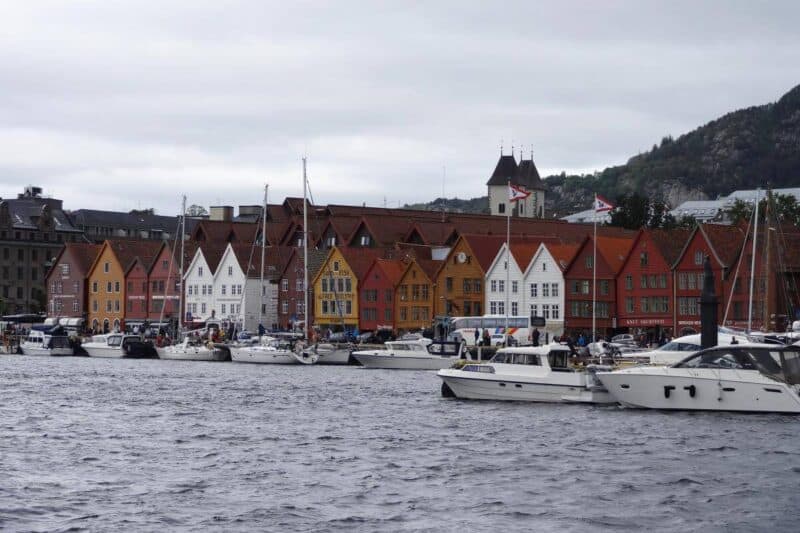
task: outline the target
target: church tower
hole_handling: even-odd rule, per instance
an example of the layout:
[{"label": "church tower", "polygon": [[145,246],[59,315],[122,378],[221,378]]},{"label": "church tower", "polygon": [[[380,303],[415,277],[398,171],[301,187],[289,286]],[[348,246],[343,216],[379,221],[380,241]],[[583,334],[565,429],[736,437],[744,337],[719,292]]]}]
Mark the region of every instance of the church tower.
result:
[{"label": "church tower", "polygon": [[[494,171],[487,183],[490,209],[491,214],[506,216],[508,209],[513,209],[511,215],[516,217],[533,218],[544,218],[544,204],[546,187],[541,179],[531,156],[530,160],[522,159],[518,165],[513,155],[501,155]],[[531,193],[527,198],[511,203],[508,197],[508,183],[510,179],[511,184],[520,186]]]}]

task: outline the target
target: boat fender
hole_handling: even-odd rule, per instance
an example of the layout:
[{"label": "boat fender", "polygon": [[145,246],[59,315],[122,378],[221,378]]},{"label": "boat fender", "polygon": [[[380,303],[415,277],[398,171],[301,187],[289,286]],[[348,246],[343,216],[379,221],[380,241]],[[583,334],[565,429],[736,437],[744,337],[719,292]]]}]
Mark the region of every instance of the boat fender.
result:
[{"label": "boat fender", "polygon": [[669,386],[664,386],[664,394],[665,398],[670,398],[670,394],[673,389],[674,391],[676,387],[675,386],[667,385]]},{"label": "boat fender", "polygon": [[689,392],[690,397],[694,398],[696,394],[696,389],[695,385],[689,385],[691,386],[686,386],[685,385],[684,390],[688,390]]},{"label": "boat fender", "polygon": [[442,383],[441,390],[442,397],[449,398],[455,398],[456,396],[452,390],[447,384],[448,383]]}]

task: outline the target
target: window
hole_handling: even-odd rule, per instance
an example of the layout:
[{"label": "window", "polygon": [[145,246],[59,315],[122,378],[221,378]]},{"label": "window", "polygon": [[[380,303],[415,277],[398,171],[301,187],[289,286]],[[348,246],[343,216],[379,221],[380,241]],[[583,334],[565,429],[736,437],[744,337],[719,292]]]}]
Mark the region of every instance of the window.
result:
[{"label": "window", "polygon": [[[213,294],[213,287],[210,283],[207,287],[207,292],[209,296],[212,296]],[[159,284],[162,291],[163,293],[163,281],[160,281]]]},{"label": "window", "polygon": [[511,282],[511,291],[513,294],[517,294],[518,292],[518,281],[515,280]]},{"label": "window", "polygon": [[689,273],[687,277],[688,285],[688,289],[691,290],[695,290],[696,288],[696,278],[693,273]]},{"label": "window", "polygon": [[590,293],[590,284],[588,280],[583,280],[581,283],[581,293],[587,295]]},{"label": "window", "polygon": [[505,313],[505,302],[503,301],[499,301],[498,303],[497,301],[498,307],[498,314],[504,315]]},{"label": "window", "polygon": [[643,296],[640,300],[641,311],[642,313],[646,313],[650,312],[649,303],[649,302],[648,298],[644,297]]},{"label": "window", "polygon": [[471,291],[471,280],[466,278],[462,280],[462,288],[464,293],[470,293]]},{"label": "window", "polygon": [[281,311],[284,315],[288,314],[288,302],[284,300],[282,303],[281,307]]},{"label": "window", "polygon": [[650,288],[657,288],[657,276],[653,274],[652,274],[648,276],[649,282],[648,284]]},{"label": "window", "polygon": [[634,299],[631,297],[626,297],[625,300],[625,308],[627,313],[633,313],[634,311]]},{"label": "window", "polygon": [[480,279],[473,279],[473,288],[474,292],[478,293],[481,292],[482,288],[482,280]]},{"label": "window", "polygon": [[206,304],[205,302],[201,302],[201,314],[204,315],[206,314]]},{"label": "window", "polygon": [[107,293],[111,293],[112,291],[112,282],[108,280],[106,290]]},{"label": "window", "polygon": [[127,310],[128,312],[132,312],[133,310],[133,300],[129,300],[131,299],[127,300]]},{"label": "window", "polygon": [[349,300],[348,299],[345,303],[345,307],[346,309],[345,313],[349,315],[352,314],[352,302]]},{"label": "window", "polygon": [[93,312],[98,312],[98,301],[95,299],[93,299],[92,302],[92,308]]},{"label": "window", "polygon": [[352,282],[350,278],[348,277],[349,278],[345,278],[345,292],[349,293],[352,292]]},{"label": "window", "polygon": [[659,277],[659,288],[663,288],[661,289],[667,288],[667,275],[662,273]]},{"label": "window", "polygon": [[549,291],[550,285],[547,283],[543,283],[542,286],[542,297],[547,298],[549,298],[550,294]]},{"label": "window", "polygon": [[384,319],[387,323],[388,322],[392,320],[392,311],[390,308],[386,308],[384,311]]},{"label": "window", "polygon": [[610,284],[609,280],[600,280],[599,285],[599,293],[602,295],[607,295],[609,294],[609,290]]},{"label": "window", "polygon": [[202,295],[204,295],[204,297],[207,293],[206,286],[204,283],[202,286],[201,284]]},{"label": "window", "polygon": [[361,246],[369,246],[370,244],[370,236],[368,235],[362,235],[360,241]]},{"label": "window", "polygon": [[228,266],[228,276],[232,276],[233,274],[233,266]]},{"label": "window", "polygon": [[226,295],[227,293],[227,285],[223,284],[222,286],[221,284],[221,295]]},{"label": "window", "polygon": [[625,277],[625,286],[626,290],[632,290],[633,281],[632,279],[632,275],[628,274]]},{"label": "window", "polygon": [[530,283],[530,296],[535,299],[538,295],[538,286],[536,283],[532,283],[531,285]]},{"label": "window", "polygon": [[538,316],[538,305],[536,304],[531,304],[530,307],[530,312],[531,316]]},{"label": "window", "polygon": [[[281,282],[281,290],[282,292],[286,292],[288,291],[289,283],[288,279],[282,279]],[[323,287],[323,291],[325,291],[326,290],[324,286]],[[323,282],[325,281],[323,278]]]},{"label": "window", "polygon": [[162,260],[162,270],[167,270],[169,267],[169,262],[166,260]]},{"label": "window", "polygon": [[78,294],[79,292],[79,283],[78,281],[74,281],[73,284],[73,294]]},{"label": "window", "polygon": [[548,304],[543,304],[542,307],[542,316],[546,319],[550,319],[550,305]]},{"label": "window", "polygon": [[585,259],[585,266],[588,270],[589,269],[593,268],[594,263],[593,256],[586,256]]},{"label": "window", "polygon": [[109,262],[105,262],[104,265],[104,273],[109,273],[110,269],[110,264]]},{"label": "window", "polygon": [[498,213],[504,214],[505,212],[505,204],[503,203],[499,203],[498,206]]},{"label": "window", "polygon": [[555,320],[560,318],[560,311],[559,304],[552,304],[551,307],[551,318]]},{"label": "window", "polygon": [[518,314],[518,302],[514,301],[515,302],[511,302],[511,314],[515,316]]},{"label": "window", "polygon": [[453,278],[451,277],[447,277],[446,280],[446,288],[447,292],[452,292],[453,288]]},{"label": "window", "polygon": [[296,279],[295,287],[295,291],[298,292],[302,292],[303,290],[303,279]]},{"label": "window", "polygon": [[704,261],[704,255],[705,255],[703,251],[696,251],[694,257],[694,264],[697,265],[702,265]]},{"label": "window", "polygon": [[494,301],[490,301],[490,314],[494,315],[497,314],[497,303],[499,302]]},{"label": "window", "polygon": [[[384,301],[387,303],[391,303],[393,300],[393,293],[391,289],[386,289],[384,295]],[[422,296],[424,300],[428,300],[428,286],[423,284]]]},{"label": "window", "polygon": [[547,270],[547,263],[543,262],[542,265],[542,272],[546,272]]},{"label": "window", "polygon": [[648,288],[647,287],[647,276],[645,275],[641,275],[640,278],[640,287],[644,289]]},{"label": "window", "polygon": [[92,284],[92,291],[93,293],[97,293],[98,291],[98,283],[97,281],[93,281]]},{"label": "window", "polygon": [[334,261],[333,264],[333,270],[334,272],[338,272],[339,270],[339,263],[338,261]]},{"label": "window", "polygon": [[644,267],[648,265],[648,252],[644,251],[640,253],[640,266]]},{"label": "window", "polygon": [[490,281],[491,292],[497,292],[497,281],[493,279]]},{"label": "window", "polygon": [[499,280],[498,283],[498,292],[503,293],[505,292],[505,281],[503,280]]},{"label": "window", "polygon": [[201,266],[199,267],[198,268],[198,277],[202,277],[204,273],[204,270],[202,266]]},{"label": "window", "polygon": [[558,297],[559,295],[559,284],[557,283],[552,283],[551,286],[551,296],[554,297]]},{"label": "window", "polygon": [[72,310],[73,312],[77,312],[79,310],[78,307],[78,301],[76,300],[73,301]]},{"label": "window", "polygon": [[321,308],[322,310],[322,314],[328,314],[328,301],[323,299]]},{"label": "window", "polygon": [[120,292],[120,283],[121,282],[117,281],[115,283],[115,292],[118,293]]},{"label": "window", "polygon": [[70,274],[70,265],[68,264],[62,264],[61,267],[62,275],[66,276]]}]

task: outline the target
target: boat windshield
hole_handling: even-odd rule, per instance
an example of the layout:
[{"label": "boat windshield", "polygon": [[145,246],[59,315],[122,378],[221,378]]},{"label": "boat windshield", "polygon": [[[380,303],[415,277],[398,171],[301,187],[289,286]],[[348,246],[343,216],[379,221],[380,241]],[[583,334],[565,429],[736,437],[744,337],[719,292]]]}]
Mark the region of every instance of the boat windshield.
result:
[{"label": "boat windshield", "polygon": [[489,361],[492,363],[497,363],[514,364],[536,366],[542,366],[538,354],[506,352],[499,352]]},{"label": "boat windshield", "polygon": [[122,336],[120,335],[112,335],[107,338],[107,342],[108,346],[120,346],[122,342]]},{"label": "boat windshield", "polygon": [[787,383],[794,385],[800,384],[800,348],[795,346],[791,346],[783,350],[779,353],[784,377]]}]

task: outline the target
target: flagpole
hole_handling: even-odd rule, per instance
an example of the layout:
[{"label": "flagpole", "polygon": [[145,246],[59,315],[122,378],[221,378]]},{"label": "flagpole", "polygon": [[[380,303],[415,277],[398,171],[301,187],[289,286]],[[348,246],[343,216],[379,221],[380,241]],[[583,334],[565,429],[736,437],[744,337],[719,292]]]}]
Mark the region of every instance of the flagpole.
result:
[{"label": "flagpole", "polygon": [[[510,274],[510,231],[511,209],[513,204],[509,200],[509,208],[507,211],[507,224],[506,247],[506,274],[505,293],[506,297],[505,306],[505,326],[504,345],[508,347],[509,317],[509,312]],[[508,179],[508,190],[511,191],[511,181]]]},{"label": "flagpole", "polygon": [[598,204],[597,197],[595,193],[593,206],[594,210],[593,217],[594,224],[593,247],[593,257],[592,268],[593,280],[592,285],[593,289],[592,312],[592,337],[591,342],[596,342],[596,266],[597,244],[597,208]]}]

